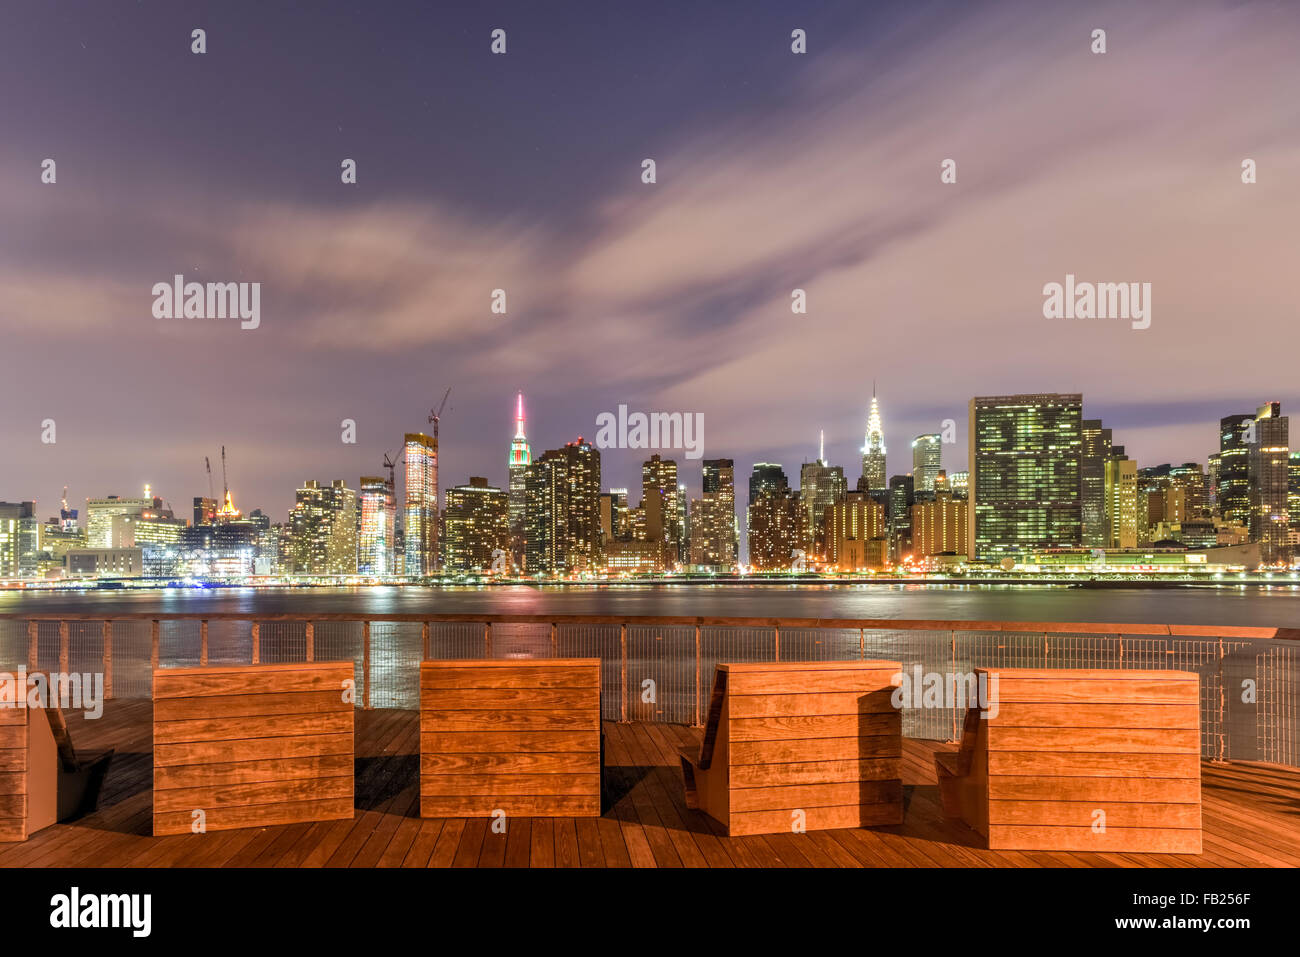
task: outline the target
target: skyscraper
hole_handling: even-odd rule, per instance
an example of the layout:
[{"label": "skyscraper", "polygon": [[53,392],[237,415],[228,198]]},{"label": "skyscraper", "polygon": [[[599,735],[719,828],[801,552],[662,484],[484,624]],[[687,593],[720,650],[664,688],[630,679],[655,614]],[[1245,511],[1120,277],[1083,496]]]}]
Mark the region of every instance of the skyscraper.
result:
[{"label": "skyscraper", "polygon": [[1259,408],[1254,421],[1254,435],[1249,447],[1248,471],[1249,487],[1249,527],[1251,540],[1261,543],[1261,558],[1268,563],[1285,557],[1289,539],[1288,473],[1289,467],[1289,419],[1280,413],[1280,402],[1269,402]]},{"label": "skyscraper", "polygon": [[559,449],[547,451],[528,466],[525,483],[527,500],[525,517],[528,574],[559,577],[596,571],[601,564],[600,489],[600,458],[598,450],[581,438]]},{"label": "skyscraper", "polygon": [[801,519],[798,496],[786,487],[777,487],[769,491],[764,491],[750,503],[747,512],[748,544],[749,563],[757,570],[783,570],[791,568],[798,541]]},{"label": "skyscraper", "polygon": [[915,493],[932,494],[935,490],[935,479],[941,469],[942,437],[938,432],[918,436],[912,443],[913,472]]},{"label": "skyscraper", "polygon": [[933,499],[918,502],[912,506],[912,554],[917,557],[949,554],[956,555],[966,555],[968,551],[967,539],[969,527],[967,502],[954,498],[952,492],[945,487],[935,491]]},{"label": "skyscraper", "polygon": [[881,417],[878,402],[873,384],[873,393],[868,418],[864,445],[861,450],[863,454],[862,465],[862,476],[868,492],[879,492],[887,489],[886,468],[886,451]]},{"label": "skyscraper", "polygon": [[751,504],[764,494],[788,488],[788,479],[781,465],[774,463],[755,463],[752,467],[749,482],[749,503]]},{"label": "skyscraper", "polygon": [[670,459],[663,459],[658,453],[642,464],[642,509],[644,513],[644,528],[646,540],[664,542],[665,554],[665,568],[671,568],[678,563],[683,535],[681,507],[681,492],[678,481],[677,463]]},{"label": "skyscraper", "polygon": [[1112,434],[1110,429],[1104,428],[1100,419],[1082,420],[1082,441],[1080,467],[1081,523],[1081,545],[1090,548],[1104,548],[1109,546],[1109,529],[1107,521],[1106,462],[1111,458]]},{"label": "skyscraper", "polygon": [[526,488],[526,473],[531,461],[531,450],[525,435],[523,396],[520,392],[517,396],[516,429],[511,444],[508,465],[508,496],[509,524],[511,536],[511,547],[516,569],[523,566],[525,548],[525,518],[527,501]]},{"label": "skyscraper", "polygon": [[508,571],[510,566],[508,555],[510,542],[508,493],[489,485],[484,477],[471,477],[468,485],[451,488],[446,491],[443,518],[444,570],[455,573],[492,573],[497,558],[505,558],[501,571]]},{"label": "skyscraper", "polygon": [[405,559],[404,574],[408,576],[431,575],[436,569],[438,514],[437,482],[438,478],[438,441],[423,433],[407,433],[404,438],[406,467],[405,490]]},{"label": "skyscraper", "polygon": [[1249,527],[1251,507],[1249,474],[1250,456],[1249,430],[1254,426],[1255,416],[1247,414],[1237,414],[1224,417],[1220,422],[1220,447],[1218,459],[1217,486],[1217,501],[1222,521],[1233,522]]},{"label": "skyscraper", "polygon": [[39,523],[35,515],[35,506],[33,500],[19,503],[0,502],[0,578],[36,577],[39,543]]},{"label": "skyscraper", "polygon": [[802,514],[802,547],[819,560],[827,560],[828,546],[825,519],[827,509],[844,499],[847,489],[842,467],[828,465],[824,458],[824,439],[819,446],[819,458],[814,462],[801,465],[799,495]]},{"label": "skyscraper", "polygon": [[1114,549],[1132,549],[1137,547],[1140,538],[1145,536],[1145,509],[1139,511],[1138,479],[1136,462],[1125,456],[1115,447],[1119,454],[1114,454],[1105,461],[1104,467],[1107,522],[1108,529],[1106,547]]},{"label": "skyscraper", "polygon": [[363,476],[360,480],[360,507],[357,566],[358,572],[364,575],[390,575],[395,573],[395,523],[396,515],[394,482],[387,476]]},{"label": "skyscraper", "polygon": [[703,496],[693,501],[690,508],[689,563],[692,567],[719,572],[733,571],[738,559],[737,553],[734,482],[734,462],[730,459],[714,459],[703,461]]},{"label": "skyscraper", "polygon": [[300,574],[327,575],[355,574],[357,570],[357,492],[346,487],[344,480],[335,480],[328,486],[321,486],[317,480],[308,480],[297,490],[295,504],[289,515],[293,572]]},{"label": "skyscraper", "polygon": [[970,525],[969,546],[977,560],[1014,559],[1030,549],[1080,546],[1082,521],[1080,481],[1082,442],[1082,396],[1078,394],[1024,394],[973,398],[969,407]]}]

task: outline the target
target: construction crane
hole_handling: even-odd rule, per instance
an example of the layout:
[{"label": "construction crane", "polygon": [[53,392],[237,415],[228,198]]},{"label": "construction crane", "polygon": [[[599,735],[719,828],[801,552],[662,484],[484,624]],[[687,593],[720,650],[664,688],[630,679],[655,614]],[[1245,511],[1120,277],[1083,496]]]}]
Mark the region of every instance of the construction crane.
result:
[{"label": "construction crane", "polygon": [[212,472],[209,458],[205,455],[205,466],[207,473],[209,484],[209,499],[215,503],[215,495]]},{"label": "construction crane", "polygon": [[385,452],[383,456],[383,466],[388,470],[389,484],[390,488],[395,489],[395,468],[398,463],[397,460],[392,459],[389,452]]},{"label": "construction crane", "polygon": [[440,420],[452,387],[448,387],[437,409],[431,411],[427,421],[433,424],[433,437],[436,441],[438,438]]}]

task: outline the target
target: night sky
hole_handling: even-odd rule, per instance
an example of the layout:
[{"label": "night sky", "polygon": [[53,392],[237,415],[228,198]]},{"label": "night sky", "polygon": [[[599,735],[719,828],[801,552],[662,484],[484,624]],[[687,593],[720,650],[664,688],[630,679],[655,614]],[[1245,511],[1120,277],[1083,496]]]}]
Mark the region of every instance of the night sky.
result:
[{"label": "night sky", "polygon": [[[480,476],[504,484],[516,390],[525,392],[533,454],[595,431],[596,415],[618,409],[704,413],[706,457],[734,457],[739,487],[755,460],[781,461],[794,479],[825,429],[827,457],[856,481],[873,379],[882,403],[891,474],[910,472],[910,439],[956,419],[959,443],[944,449],[945,468],[965,468],[967,401],[974,395],[1038,391],[1083,392],[1087,417],[1101,417],[1141,466],[1204,459],[1217,448],[1217,419],[1275,399],[1300,412],[1296,283],[1300,238],[1300,5],[1292,3],[1049,4],[1037,3],[524,3],[6,2],[0,8],[0,500],[38,499],[40,518],[55,513],[63,484],[78,507],[87,496],[137,495],[146,481],[181,514],[208,488],[202,460],[226,446],[236,504],[283,520],[301,481],[379,475],[382,455],[418,429],[447,386],[454,390],[442,425],[441,486]],[[179,274],[198,282],[261,282],[261,328],[241,331],[236,320],[154,319],[152,286]],[[1070,273],[1090,282],[1152,282],[1152,322],[1044,319],[1042,287]],[[638,487],[642,451],[604,450],[603,485]],[[697,494],[701,467],[677,454],[685,482]],[[492,29],[507,30],[507,55],[489,52]],[[358,161],[357,185],[340,183],[342,159]],[[790,53],[792,29],[807,30],[808,54]],[[508,314],[490,313],[492,289],[507,290]],[[808,314],[791,315],[793,288],[807,290]],[[207,30],[207,54],[190,53],[193,28]],[[1242,159],[1258,163],[1258,184],[1241,184]],[[357,444],[340,442],[342,419],[357,421]],[[945,158],[957,160],[957,184],[939,182]],[[640,182],[645,157],[657,160],[657,184]],[[1089,51],[1096,27],[1107,30],[1107,54]],[[40,182],[44,158],[56,159],[57,183]],[[56,420],[57,443],[41,443],[44,419]]]}]

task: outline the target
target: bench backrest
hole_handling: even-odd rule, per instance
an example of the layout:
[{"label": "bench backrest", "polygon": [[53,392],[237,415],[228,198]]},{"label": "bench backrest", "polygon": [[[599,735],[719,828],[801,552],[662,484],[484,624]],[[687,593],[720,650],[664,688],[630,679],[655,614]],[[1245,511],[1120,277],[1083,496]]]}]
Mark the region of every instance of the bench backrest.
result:
[{"label": "bench backrest", "polygon": [[32,833],[55,823],[57,819],[57,749],[43,708],[26,706],[26,688],[11,680],[0,684],[0,842],[24,841]]},{"label": "bench backrest", "polygon": [[154,834],[159,835],[350,818],[354,808],[354,664],[348,661],[154,670]]},{"label": "bench backrest", "polygon": [[897,661],[871,660],[853,662],[719,663],[715,686],[723,698],[716,723],[711,716],[701,750],[716,771],[725,768],[726,778],[711,778],[728,789],[724,805],[711,795],[709,804],[725,814],[731,835],[790,830],[792,811],[806,809],[809,827],[855,827],[901,820],[901,782],[900,778],[901,712],[891,701],[901,667]]},{"label": "bench backrest", "polygon": [[420,774],[421,815],[425,817],[482,817],[503,810],[507,816],[599,816],[601,803],[600,659],[424,660],[420,672],[421,767]]},{"label": "bench backrest", "polygon": [[976,669],[995,691],[996,712],[978,722],[972,773],[987,776],[987,806],[984,827],[992,846],[1049,849],[1056,847],[1200,851],[1200,770],[1199,677],[1189,671],[999,669]]}]

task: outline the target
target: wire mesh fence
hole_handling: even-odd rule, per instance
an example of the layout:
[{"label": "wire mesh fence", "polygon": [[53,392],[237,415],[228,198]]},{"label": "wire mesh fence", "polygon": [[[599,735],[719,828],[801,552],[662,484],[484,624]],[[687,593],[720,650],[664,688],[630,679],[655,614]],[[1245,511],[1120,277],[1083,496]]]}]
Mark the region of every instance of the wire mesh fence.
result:
[{"label": "wire mesh fence", "polygon": [[[419,661],[426,659],[598,657],[602,664],[602,715],[603,719],[698,724],[706,714],[716,666],[725,662],[891,660],[901,664],[903,733],[909,737],[952,740],[960,732],[966,702],[958,693],[966,675],[978,668],[1130,669],[1187,671],[1199,675],[1202,755],[1219,760],[1248,760],[1300,766],[1300,647],[1286,639],[945,629],[910,626],[896,628],[656,623],[651,620],[539,622],[535,621],[285,620],[162,618],[157,619],[45,620],[0,619],[0,673],[38,670],[103,674],[109,698],[148,698],[151,694],[153,668],[352,660],[360,707],[414,709],[419,703]],[[935,691],[934,701],[916,692],[923,686]]]}]

